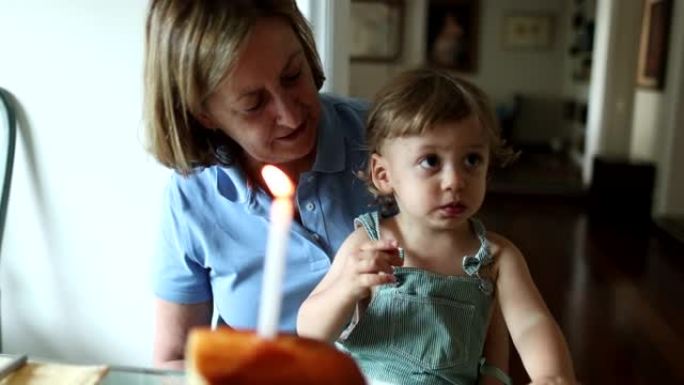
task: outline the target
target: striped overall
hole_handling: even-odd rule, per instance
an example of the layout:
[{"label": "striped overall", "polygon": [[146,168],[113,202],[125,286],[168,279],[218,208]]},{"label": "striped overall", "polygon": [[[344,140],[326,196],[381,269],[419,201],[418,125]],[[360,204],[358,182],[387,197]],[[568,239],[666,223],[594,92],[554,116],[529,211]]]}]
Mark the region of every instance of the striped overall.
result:
[{"label": "striped overall", "polygon": [[[475,384],[481,372],[495,376],[505,383],[509,383],[507,376],[497,369],[486,365],[482,359],[484,344],[492,308],[493,296],[493,286],[490,280],[479,275],[479,268],[493,261],[481,222],[473,219],[471,225],[481,244],[476,255],[463,257],[463,268],[468,276],[445,276],[417,268],[395,267],[396,282],[376,288],[366,309],[354,320],[341,336],[337,345],[354,357],[364,373],[370,380],[398,384],[420,384],[429,385],[456,384],[460,385]],[[363,226],[372,240],[379,239],[378,213],[362,214],[354,223]]]}]

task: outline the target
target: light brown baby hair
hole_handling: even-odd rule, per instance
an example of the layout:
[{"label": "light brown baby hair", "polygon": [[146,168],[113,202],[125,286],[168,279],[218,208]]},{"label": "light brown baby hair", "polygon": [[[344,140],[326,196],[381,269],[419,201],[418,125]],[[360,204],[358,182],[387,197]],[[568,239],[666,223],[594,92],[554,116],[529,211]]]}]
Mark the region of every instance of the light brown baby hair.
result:
[{"label": "light brown baby hair", "polygon": [[[376,96],[368,117],[366,137],[369,154],[379,153],[384,140],[406,136],[419,135],[440,124],[451,122],[458,122],[470,117],[476,117],[489,138],[490,164],[504,166],[514,159],[516,155],[502,140],[496,117],[486,94],[475,85],[444,70],[425,68],[408,71],[401,74],[380,90]],[[369,183],[370,190],[377,195],[377,190]],[[368,168],[365,175],[371,175]]]}]

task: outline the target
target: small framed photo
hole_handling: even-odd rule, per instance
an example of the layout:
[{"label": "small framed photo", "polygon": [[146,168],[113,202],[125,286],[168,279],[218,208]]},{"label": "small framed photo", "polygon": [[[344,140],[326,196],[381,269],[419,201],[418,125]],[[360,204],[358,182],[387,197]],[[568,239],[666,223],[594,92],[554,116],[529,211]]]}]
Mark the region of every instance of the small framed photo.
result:
[{"label": "small framed photo", "polygon": [[383,62],[391,62],[400,58],[402,53],[402,46],[404,10],[404,0],[351,0],[351,29],[352,33],[350,53],[351,60],[358,61]]},{"label": "small framed photo", "polygon": [[477,66],[479,39],[479,0],[429,0],[427,14],[427,62],[433,66],[451,69],[457,71],[467,73],[476,72]]},{"label": "small framed photo", "polygon": [[644,0],[644,8],[641,31],[639,54],[637,68],[637,85],[642,87],[659,89],[663,87],[665,75],[669,40],[672,0]]},{"label": "small framed photo", "polygon": [[554,22],[554,17],[550,14],[526,13],[514,13],[504,16],[502,28],[502,44],[503,48],[513,50],[540,50],[549,49],[553,47],[554,32],[553,28]]}]

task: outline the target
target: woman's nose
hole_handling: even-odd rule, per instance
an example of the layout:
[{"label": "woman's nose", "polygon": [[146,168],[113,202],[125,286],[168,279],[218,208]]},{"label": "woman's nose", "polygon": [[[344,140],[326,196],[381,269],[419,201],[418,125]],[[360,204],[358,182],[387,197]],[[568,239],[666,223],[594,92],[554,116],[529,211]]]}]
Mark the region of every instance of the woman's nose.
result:
[{"label": "woman's nose", "polygon": [[275,103],[276,123],[279,125],[294,128],[298,127],[302,121],[302,108],[294,96],[289,94],[287,91],[283,91],[274,97]]}]

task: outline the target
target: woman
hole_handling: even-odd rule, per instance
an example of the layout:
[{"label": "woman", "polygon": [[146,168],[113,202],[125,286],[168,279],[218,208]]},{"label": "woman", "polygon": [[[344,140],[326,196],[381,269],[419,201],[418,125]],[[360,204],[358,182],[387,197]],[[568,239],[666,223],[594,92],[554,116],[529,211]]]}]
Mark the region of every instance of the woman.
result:
[{"label": "woman", "polygon": [[[296,184],[296,220],[291,232],[283,294],[283,304],[280,329],[294,333],[298,307],[330,267],[332,256],[352,229],[353,218],[370,209],[373,199],[355,173],[364,169],[366,154],[363,146],[364,118],[368,107],[361,102],[318,94],[324,78],[311,31],[292,0],[217,1],[151,0],[146,29],[145,97],[146,127],[152,154],[163,164],[175,170],[169,185],[160,248],[154,263],[154,290],[157,297],[154,348],[154,365],[182,368],[186,335],[193,326],[209,325],[214,309],[222,321],[235,328],[255,329],[271,198],[258,171],[266,163],[278,165]],[[383,252],[383,244],[371,243],[359,254]]]},{"label": "woman", "polygon": [[160,251],[154,263],[156,306],[155,364],[173,366],[173,361],[182,360],[186,335],[190,327],[210,324],[213,308],[230,327],[255,328],[270,199],[258,170],[266,163],[277,164],[297,185],[297,220],[293,228],[288,255],[281,330],[294,332],[297,307],[326,272],[335,251],[352,228],[353,217],[368,209],[372,199],[361,182],[355,181],[354,170],[362,170],[364,155],[362,145],[365,104],[318,94],[324,78],[309,26],[292,1],[202,1],[160,0],[151,3],[147,25],[146,80],[146,121],[152,153],[165,165],[177,171],[169,184]]}]

